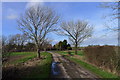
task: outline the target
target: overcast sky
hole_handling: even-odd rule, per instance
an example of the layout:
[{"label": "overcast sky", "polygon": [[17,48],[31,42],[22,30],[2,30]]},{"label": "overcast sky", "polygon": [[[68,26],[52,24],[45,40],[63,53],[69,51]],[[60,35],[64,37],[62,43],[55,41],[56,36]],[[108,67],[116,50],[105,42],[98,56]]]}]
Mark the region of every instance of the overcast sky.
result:
[{"label": "overcast sky", "polygon": [[[92,45],[117,45],[117,33],[112,31],[111,32],[107,30],[105,26],[104,27],[105,19],[104,20],[103,16],[106,15],[111,12],[111,10],[105,9],[99,7],[100,3],[101,2],[48,2],[50,3],[46,2],[37,3],[29,2],[3,2],[2,5],[2,31],[3,35],[7,36],[10,35],[14,34],[21,33],[17,28],[17,24],[16,19],[19,18],[20,14],[23,14],[25,10],[31,6],[33,6],[39,4],[44,6],[44,5],[55,9],[56,12],[61,15],[62,19],[63,20],[67,20],[65,21],[72,20],[79,20],[77,19],[87,20],[90,24],[94,26],[94,30],[93,35],[92,37],[85,40],[81,45],[81,46]],[[47,36],[50,38],[55,41],[52,43],[54,44],[58,42],[58,41],[66,39],[68,40],[68,38],[66,37],[59,36],[54,33],[51,33]]]}]

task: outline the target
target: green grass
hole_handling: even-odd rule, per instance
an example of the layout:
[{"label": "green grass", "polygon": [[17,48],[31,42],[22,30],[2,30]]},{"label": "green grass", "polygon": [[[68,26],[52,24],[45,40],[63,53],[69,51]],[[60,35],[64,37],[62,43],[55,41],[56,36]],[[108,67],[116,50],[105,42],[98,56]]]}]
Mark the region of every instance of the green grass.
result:
[{"label": "green grass", "polygon": [[7,63],[10,64],[17,64],[25,62],[35,57],[37,57],[37,53],[33,52],[14,52],[10,53],[10,56],[17,57],[18,56],[24,56],[20,58],[18,57],[18,59],[14,61]]},{"label": "green grass", "polygon": [[102,77],[103,78],[117,78],[119,77],[115,75],[106,71],[103,71],[103,70],[92,65],[82,61],[78,59],[71,57],[67,56],[65,57],[72,61],[79,64],[83,67],[94,73],[98,76]]},{"label": "green grass", "polygon": [[37,64],[36,68],[33,70],[32,70],[31,74],[28,74],[27,78],[39,78],[40,79],[45,78],[49,78],[50,73],[51,69],[50,69],[52,61],[52,57],[50,53],[44,52],[40,54],[46,58],[42,60],[41,61],[41,62]]},{"label": "green grass", "polygon": [[[63,55],[68,54],[68,51],[56,51],[56,53],[59,53]],[[76,55],[84,56],[84,55],[83,51],[78,51],[78,54]],[[73,51],[70,51],[72,55],[75,55],[75,51],[71,50]]]},{"label": "green grass", "polygon": [[27,55],[36,54],[33,52],[12,52],[5,55],[6,56],[14,56],[23,55]]},{"label": "green grass", "polygon": [[27,56],[25,57],[12,62],[9,64],[17,64],[25,62],[38,56],[36,55],[29,55],[31,56]]},{"label": "green grass", "polygon": [[[14,61],[10,61],[6,63],[1,64],[4,66],[14,64],[14,65],[18,65],[19,64],[27,61],[34,58],[35,57],[37,57],[37,53],[33,52],[12,52],[12,55],[9,55],[13,57],[17,57],[19,58],[15,59]],[[19,57],[17,56],[21,56],[23,57]]]}]

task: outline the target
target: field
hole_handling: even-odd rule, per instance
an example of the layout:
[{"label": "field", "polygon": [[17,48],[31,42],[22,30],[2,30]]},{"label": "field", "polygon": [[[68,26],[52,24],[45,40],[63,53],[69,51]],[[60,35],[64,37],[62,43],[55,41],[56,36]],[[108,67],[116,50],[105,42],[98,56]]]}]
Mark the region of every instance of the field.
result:
[{"label": "field", "polygon": [[[7,61],[3,63],[3,79],[6,79],[11,78],[20,80],[35,79],[43,80],[46,79],[51,78],[51,70],[52,58],[52,54],[51,54],[47,52],[41,52],[41,58],[43,59],[38,59],[37,57],[37,53],[35,52],[14,52],[10,53],[6,55],[3,56],[8,57],[8,60]],[[64,59],[68,60],[66,59],[70,60],[70,63],[65,63],[72,66],[75,62],[78,66],[79,65],[85,69],[89,71],[94,75],[98,76],[100,78],[120,78],[117,75],[109,72],[108,71],[98,67],[95,65],[88,62],[87,60],[84,52],[79,50],[77,55],[75,54],[73,50],[68,50],[70,51],[55,51],[53,52],[57,53],[61,55],[64,55],[64,57],[62,57],[63,61],[61,60],[64,65],[64,62],[65,64]],[[72,71],[69,71],[70,66],[63,65],[66,69],[66,70],[68,69],[67,73],[70,75],[69,73],[73,72],[76,70]],[[78,68],[80,67],[76,68],[76,69],[80,69]]]},{"label": "field", "polygon": [[[71,55],[75,55],[74,51],[73,50],[69,50],[69,51],[54,51],[59,53],[65,55],[69,54],[67,53],[70,52]],[[78,51],[78,54],[77,55],[81,56],[85,56],[84,55],[83,51]]]},{"label": "field", "polygon": [[83,51],[78,51],[78,54],[76,55],[75,56],[74,51],[70,51],[72,52],[72,56],[68,56],[68,52],[66,51],[56,51],[56,52],[61,54],[62,55],[67,55],[65,57],[70,60],[78,64],[88,70],[100,77],[103,78],[118,78],[118,76],[114,74],[108,72],[97,67],[93,65],[88,63],[87,61],[86,63],[85,57]]},{"label": "field", "polygon": [[48,78],[50,77],[50,73],[51,69],[50,70],[52,59],[51,54],[46,52],[42,52],[41,55],[41,57],[44,59],[40,59],[36,58],[36,53],[34,52],[14,52],[10,54],[10,59],[6,62],[8,63],[4,63],[3,68],[3,78],[5,79],[9,78],[9,77],[14,79],[15,77],[15,79],[17,78],[19,78],[17,79],[22,78],[23,80],[33,78],[39,79],[40,77],[40,79],[44,78]]}]

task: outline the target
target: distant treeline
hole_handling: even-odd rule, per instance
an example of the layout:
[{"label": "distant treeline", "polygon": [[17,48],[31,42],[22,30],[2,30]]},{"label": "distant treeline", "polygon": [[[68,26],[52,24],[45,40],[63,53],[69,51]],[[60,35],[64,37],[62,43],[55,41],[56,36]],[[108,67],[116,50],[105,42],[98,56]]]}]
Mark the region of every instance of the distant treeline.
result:
[{"label": "distant treeline", "polygon": [[60,41],[52,47],[54,48],[52,49],[57,50],[72,50],[72,48],[70,44],[68,44],[67,40],[62,40],[64,41]]},{"label": "distant treeline", "polygon": [[[16,52],[29,51],[29,52],[32,51],[37,51],[37,49],[35,43],[36,42],[31,41],[26,35],[22,34],[14,34],[16,35],[11,35],[7,37],[6,36],[2,36],[2,53],[4,54],[5,53],[12,52]],[[61,41],[56,44],[53,46],[52,45],[49,41],[45,40],[43,45],[41,45],[40,49],[41,51],[45,50],[43,51],[50,50],[71,50],[72,49],[70,44],[68,44],[67,40]]]},{"label": "distant treeline", "polygon": [[[23,34],[24,35],[18,34],[14,35],[11,35],[7,37],[6,36],[2,36],[2,52],[3,54],[9,52],[15,52],[30,51],[36,51],[37,49],[35,43],[36,42],[31,41],[27,36]],[[47,41],[45,41],[43,45],[42,44],[40,49],[43,50],[48,50],[52,49],[52,45]]]}]

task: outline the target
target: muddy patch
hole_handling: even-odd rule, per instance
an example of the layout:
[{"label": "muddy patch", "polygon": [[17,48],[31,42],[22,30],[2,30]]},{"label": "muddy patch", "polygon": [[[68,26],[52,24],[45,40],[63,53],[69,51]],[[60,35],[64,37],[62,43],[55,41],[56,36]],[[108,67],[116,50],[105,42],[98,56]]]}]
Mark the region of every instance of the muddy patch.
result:
[{"label": "muddy patch", "polygon": [[52,72],[52,74],[53,76],[61,74],[60,73],[60,67],[59,69],[58,64],[61,64],[58,62],[52,62],[51,68]]}]

